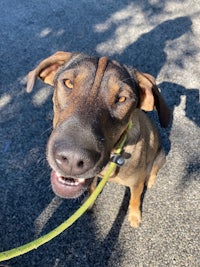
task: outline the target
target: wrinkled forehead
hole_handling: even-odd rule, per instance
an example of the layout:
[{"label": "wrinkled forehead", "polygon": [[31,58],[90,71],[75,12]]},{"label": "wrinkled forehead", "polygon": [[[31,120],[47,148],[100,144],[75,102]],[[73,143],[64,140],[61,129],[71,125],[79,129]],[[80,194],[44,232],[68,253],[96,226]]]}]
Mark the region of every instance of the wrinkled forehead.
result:
[{"label": "wrinkled forehead", "polygon": [[[88,77],[95,79],[98,75],[99,84],[104,77],[106,80],[111,77],[114,78],[115,82],[122,82],[127,84],[131,86],[132,87],[136,87],[137,86],[135,81],[126,68],[122,65],[115,61],[112,61],[104,57],[99,58],[95,57],[93,57],[83,54],[74,54],[70,60],[66,63],[63,66],[59,71],[56,78],[57,79],[59,75],[63,73],[63,72],[72,71],[75,76],[78,76],[81,72],[82,76],[84,76],[90,78]],[[97,83],[96,86],[98,86]]]},{"label": "wrinkled forehead", "polygon": [[79,72],[83,71],[83,69],[90,71],[95,71],[98,65],[98,58],[87,56],[89,55],[81,54],[74,54],[70,60],[68,61],[62,66],[57,74],[58,77],[61,73],[62,73],[66,71],[72,70],[78,73]]}]

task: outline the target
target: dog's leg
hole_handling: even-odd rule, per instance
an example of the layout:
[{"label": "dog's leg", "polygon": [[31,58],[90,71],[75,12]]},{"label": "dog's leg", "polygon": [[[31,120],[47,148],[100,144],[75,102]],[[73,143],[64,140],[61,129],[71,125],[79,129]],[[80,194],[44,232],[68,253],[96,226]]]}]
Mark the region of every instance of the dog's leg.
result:
[{"label": "dog's leg", "polygon": [[137,186],[131,187],[130,186],[131,195],[129,205],[129,211],[128,218],[131,226],[134,227],[134,228],[139,226],[141,222],[141,211],[140,209],[141,195],[143,191],[144,186],[144,182],[140,182]]},{"label": "dog's leg", "polygon": [[153,185],[155,181],[157,174],[159,170],[164,164],[166,160],[165,152],[161,149],[157,155],[154,161],[149,177],[146,182],[147,188],[151,188]]}]

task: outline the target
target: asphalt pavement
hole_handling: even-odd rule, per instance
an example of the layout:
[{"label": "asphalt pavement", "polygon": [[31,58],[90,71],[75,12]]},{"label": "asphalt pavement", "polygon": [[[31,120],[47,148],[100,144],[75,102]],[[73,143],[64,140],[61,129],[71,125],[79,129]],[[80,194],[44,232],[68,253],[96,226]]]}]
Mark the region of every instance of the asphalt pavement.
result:
[{"label": "asphalt pavement", "polygon": [[127,189],[119,185],[108,183],[96,202],[92,211],[85,214],[73,225],[58,237],[34,251],[0,264],[0,266],[19,267],[139,267],[185,266],[194,267],[200,266],[200,140],[200,108],[199,99],[200,77],[200,4],[199,0],[167,1],[157,0],[113,1],[82,0],[78,1],[62,0],[25,1],[17,0],[0,0],[0,7],[0,173],[0,252],[26,243],[48,232],[66,219],[80,206],[82,198],[75,200],[61,200],[53,194],[50,184],[50,171],[45,156],[46,143],[51,131],[52,113],[52,88],[38,81],[32,93],[26,94],[26,74],[36,66],[38,62],[58,50],[83,52],[94,55],[105,55],[137,68],[154,76],[166,101],[173,113],[173,119],[169,129],[160,129],[163,145],[167,154],[167,162],[159,173],[155,187],[145,192],[142,209],[143,218],[141,227],[134,229],[128,224],[127,213],[129,193]]}]

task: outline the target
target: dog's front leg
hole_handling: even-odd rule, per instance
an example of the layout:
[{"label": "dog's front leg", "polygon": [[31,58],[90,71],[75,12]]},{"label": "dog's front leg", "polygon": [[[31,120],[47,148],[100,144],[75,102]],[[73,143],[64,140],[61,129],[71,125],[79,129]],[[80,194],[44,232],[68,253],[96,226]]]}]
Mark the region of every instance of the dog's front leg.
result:
[{"label": "dog's front leg", "polygon": [[136,185],[132,187],[130,187],[131,195],[129,203],[129,209],[128,218],[131,226],[135,228],[139,226],[141,222],[141,212],[140,207],[141,199],[141,195],[143,191],[144,186],[144,182],[141,182]]}]

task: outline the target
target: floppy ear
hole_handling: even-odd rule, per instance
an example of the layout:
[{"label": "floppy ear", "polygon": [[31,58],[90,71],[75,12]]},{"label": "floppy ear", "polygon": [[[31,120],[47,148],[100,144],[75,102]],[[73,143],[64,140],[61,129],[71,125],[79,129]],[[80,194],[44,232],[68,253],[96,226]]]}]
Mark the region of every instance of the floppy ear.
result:
[{"label": "floppy ear", "polygon": [[37,77],[40,77],[44,82],[48,84],[53,85],[53,81],[56,73],[59,67],[61,66],[72,57],[72,53],[71,53],[59,51],[57,52],[51,56],[45,59],[33,70],[29,72],[27,80],[27,87],[26,89],[29,94],[32,90]]},{"label": "floppy ear", "polygon": [[170,111],[160,93],[155,81],[154,77],[149,74],[136,71],[135,74],[138,81],[138,83],[140,91],[140,108],[146,111],[152,111],[155,107],[158,113],[160,123],[162,127],[167,127],[169,124],[171,117],[171,111]]}]

